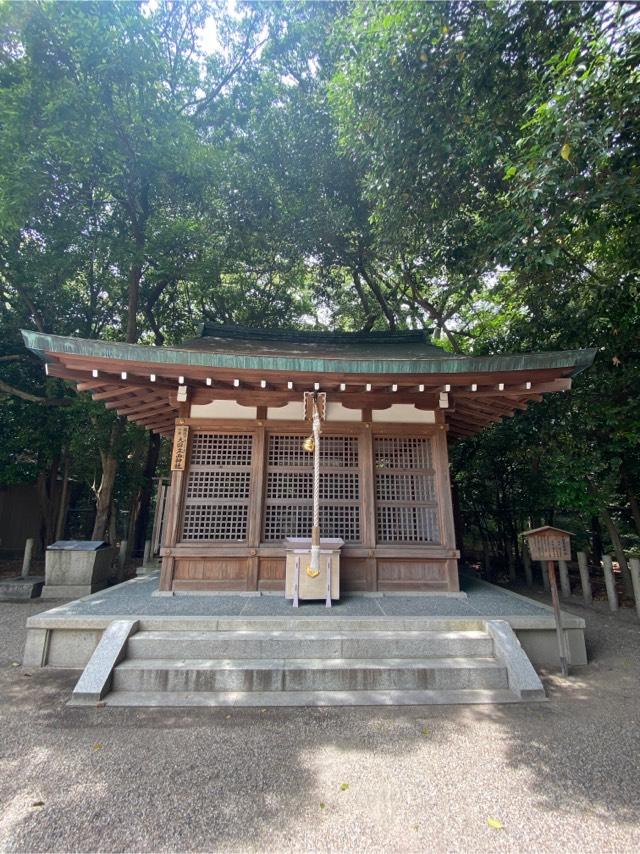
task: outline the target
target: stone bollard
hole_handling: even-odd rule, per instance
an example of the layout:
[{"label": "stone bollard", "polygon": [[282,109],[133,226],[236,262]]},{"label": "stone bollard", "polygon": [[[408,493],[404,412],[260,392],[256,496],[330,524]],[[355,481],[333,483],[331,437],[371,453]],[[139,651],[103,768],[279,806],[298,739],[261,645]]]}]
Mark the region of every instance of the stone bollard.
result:
[{"label": "stone bollard", "polygon": [[30,574],[32,554],[34,543],[34,538],[28,538],[25,543],[25,545],[21,575],[22,578],[26,578]]},{"label": "stone bollard", "polygon": [[584,603],[589,606],[593,604],[592,592],[588,565],[587,554],[584,552],[578,552],[577,555]]},{"label": "stone bollard", "polygon": [[612,558],[608,555],[604,555],[602,559],[604,572],[605,582],[610,609],[613,613],[618,610],[618,599],[616,590],[612,564]]},{"label": "stone bollard", "polygon": [[631,558],[629,561],[629,567],[631,575],[637,615],[640,619],[640,559],[636,558]]},{"label": "stone bollard", "polygon": [[571,594],[571,589],[568,570],[568,566],[566,560],[558,560],[559,568],[560,584],[563,597],[569,597]]},{"label": "stone bollard", "polygon": [[146,566],[150,560],[152,540],[146,540],[144,546],[143,561],[143,565]]},{"label": "stone bollard", "polygon": [[524,542],[523,547],[522,554],[526,583],[528,587],[533,587],[533,575],[532,570],[531,559],[527,545]]},{"label": "stone bollard", "polygon": [[121,578],[124,571],[127,553],[127,545],[128,543],[127,539],[123,539],[120,544],[118,556],[118,560],[119,572]]},{"label": "stone bollard", "polygon": [[550,585],[548,571],[545,561],[540,561],[541,570],[542,576],[543,587],[546,592],[550,592]]}]

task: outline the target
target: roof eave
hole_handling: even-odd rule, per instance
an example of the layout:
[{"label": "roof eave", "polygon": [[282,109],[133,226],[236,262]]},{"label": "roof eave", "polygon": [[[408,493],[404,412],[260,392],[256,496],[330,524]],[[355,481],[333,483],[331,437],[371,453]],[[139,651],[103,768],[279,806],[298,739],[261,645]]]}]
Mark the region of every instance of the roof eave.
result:
[{"label": "roof eave", "polygon": [[567,370],[572,377],[591,366],[597,351],[593,349],[475,357],[448,355],[438,358],[351,359],[228,354],[102,341],[53,335],[27,330],[21,330],[25,346],[45,361],[48,353],[112,359],[124,361],[197,367],[275,371],[287,371],[295,373],[341,373],[391,375],[404,375],[474,373],[552,369]]}]

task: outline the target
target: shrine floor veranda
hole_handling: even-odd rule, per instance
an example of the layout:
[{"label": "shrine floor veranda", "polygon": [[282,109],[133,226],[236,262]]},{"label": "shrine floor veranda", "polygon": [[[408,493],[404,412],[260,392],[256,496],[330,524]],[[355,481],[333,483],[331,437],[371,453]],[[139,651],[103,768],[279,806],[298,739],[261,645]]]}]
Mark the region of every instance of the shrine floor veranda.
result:
[{"label": "shrine floor veranda", "polygon": [[[218,594],[157,596],[159,573],[153,573],[106,589],[83,598],[59,604],[29,619],[24,664],[32,666],[84,667],[107,625],[117,619],[138,619],[142,629],[177,630],[185,629],[217,631],[247,628],[290,629],[297,625],[316,632],[335,628],[404,630],[455,627],[496,619],[509,622],[532,661],[538,667],[555,667],[557,660],[557,643],[552,609],[542,603],[471,577],[461,578],[462,593],[453,595],[348,594],[334,603],[329,610],[322,601],[303,601],[297,609],[281,594]],[[575,665],[586,664],[583,619],[563,611],[563,625]]]},{"label": "shrine floor veranda", "polygon": [[159,573],[155,572],[58,606],[39,616],[64,617],[103,616],[115,619],[122,617],[283,617],[301,619],[308,617],[487,617],[507,619],[511,617],[548,617],[551,612],[545,605],[483,581],[467,576],[461,578],[462,595],[418,594],[347,594],[334,601],[331,610],[321,601],[302,601],[296,610],[282,593],[244,594],[225,593],[181,594],[170,596],[157,596]]}]

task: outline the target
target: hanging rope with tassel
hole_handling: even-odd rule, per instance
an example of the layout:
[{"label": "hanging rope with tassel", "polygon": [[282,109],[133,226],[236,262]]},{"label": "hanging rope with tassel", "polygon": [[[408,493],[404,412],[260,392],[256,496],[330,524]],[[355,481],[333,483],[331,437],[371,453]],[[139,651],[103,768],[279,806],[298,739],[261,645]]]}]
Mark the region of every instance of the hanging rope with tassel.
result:
[{"label": "hanging rope with tassel", "polygon": [[312,435],[304,441],[303,446],[307,451],[313,451],[314,456],[313,463],[313,510],[312,521],[311,554],[310,563],[306,570],[307,575],[313,579],[320,574],[320,446],[321,420],[318,406],[317,395],[313,394],[312,403]]}]

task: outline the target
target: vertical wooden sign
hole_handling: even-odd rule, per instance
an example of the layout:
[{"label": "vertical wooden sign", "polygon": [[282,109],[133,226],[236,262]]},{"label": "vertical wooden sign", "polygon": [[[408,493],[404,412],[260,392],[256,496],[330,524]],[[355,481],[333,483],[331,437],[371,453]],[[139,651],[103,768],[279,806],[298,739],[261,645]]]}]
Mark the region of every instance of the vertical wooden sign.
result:
[{"label": "vertical wooden sign", "polygon": [[185,425],[177,425],[175,429],[172,455],[171,468],[172,471],[184,471],[186,467],[189,427]]}]

